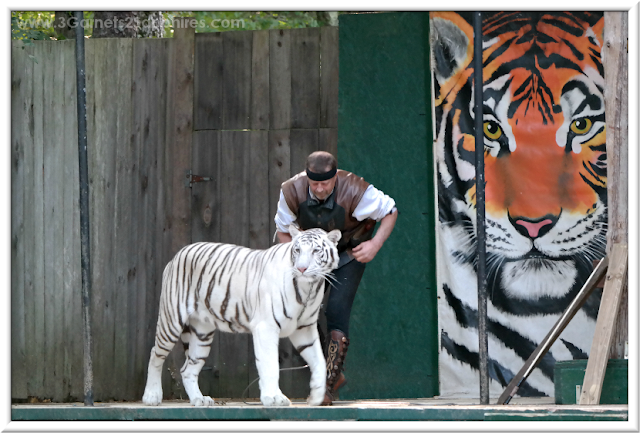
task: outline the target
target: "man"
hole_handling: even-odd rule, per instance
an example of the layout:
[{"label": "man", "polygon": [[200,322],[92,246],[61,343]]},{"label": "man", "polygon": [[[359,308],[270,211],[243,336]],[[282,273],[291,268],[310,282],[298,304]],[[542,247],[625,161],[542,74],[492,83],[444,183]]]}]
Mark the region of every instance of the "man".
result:
[{"label": "man", "polygon": [[[333,272],[334,288],[330,290],[325,312],[329,341],[327,347],[327,389],[323,405],[331,405],[339,388],[347,382],[342,372],[349,341],[349,320],[353,301],[367,263],[374,258],[394,228],[397,217],[397,211],[394,200],[352,173],[337,169],[337,160],[331,153],[319,151],[308,156],[305,170],[282,184],[275,221],[277,229],[277,236],[280,242],[290,242],[289,226],[294,223],[302,229],[321,228],[327,231],[338,229],[343,233],[337,247],[340,254],[339,267]],[[376,234],[372,237],[376,222],[381,222]],[[331,286],[327,282],[325,290]]]}]

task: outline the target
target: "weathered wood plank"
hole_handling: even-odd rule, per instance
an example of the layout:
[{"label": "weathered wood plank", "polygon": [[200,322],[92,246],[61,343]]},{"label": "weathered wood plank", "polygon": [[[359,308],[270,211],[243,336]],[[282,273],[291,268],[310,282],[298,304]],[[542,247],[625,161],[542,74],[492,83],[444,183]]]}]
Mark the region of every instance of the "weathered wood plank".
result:
[{"label": "weathered wood plank", "polygon": [[62,54],[62,44],[50,44],[48,60],[53,70],[45,77],[45,109],[48,113],[45,118],[45,164],[44,168],[45,194],[45,296],[46,307],[45,314],[46,329],[45,354],[47,361],[45,377],[45,386],[49,396],[58,402],[62,398],[63,390],[62,380],[58,379],[63,377],[63,369],[62,348],[64,312],[63,305],[63,264],[64,191],[62,187],[64,180],[64,155],[63,150],[64,130],[62,101],[64,88],[64,70]]},{"label": "weathered wood plank", "polygon": [[265,249],[269,247],[270,243],[269,222],[270,218],[269,210],[270,206],[269,187],[269,141],[267,131],[252,131],[250,137],[249,174],[250,172],[249,199],[249,247],[257,249]]},{"label": "weathered wood plank", "polygon": [[[16,369],[28,369],[29,373],[24,375],[22,379],[25,383],[27,395],[33,395],[36,388],[35,377],[34,373],[38,364],[35,345],[36,338],[35,317],[36,288],[35,273],[37,259],[41,256],[42,251],[36,252],[36,181],[35,173],[42,173],[36,171],[35,166],[36,152],[34,136],[35,121],[33,117],[34,113],[34,61],[27,57],[34,54],[34,47],[26,47],[22,50],[23,43],[19,41],[12,41],[12,56],[22,64],[23,68],[17,66],[15,70],[19,77],[12,74],[12,83],[17,77],[20,81],[20,90],[12,90],[12,101],[17,97],[13,93],[18,91],[19,107],[14,107],[14,102],[12,102],[12,121],[15,117],[21,119],[19,133],[24,144],[23,186],[24,212],[23,218],[24,224],[23,238],[24,242],[24,257],[22,261],[24,268],[24,316],[21,321],[24,327],[24,364],[20,365],[12,364]],[[12,311],[12,332],[16,329],[13,320],[13,308]],[[12,123],[12,135],[16,132]]]},{"label": "weathered wood plank", "polygon": [[10,291],[11,295],[11,398],[27,398],[26,346],[25,323],[25,274],[29,272],[25,265],[25,196],[27,179],[25,153],[30,147],[29,133],[27,124],[30,107],[26,105],[30,100],[30,90],[29,76],[25,73],[30,61],[24,53],[14,53],[17,48],[14,41],[11,62],[11,108],[12,112],[11,121],[12,138],[11,143],[11,262],[12,266]]},{"label": "weathered wood plank", "polygon": [[277,211],[277,207],[282,183],[291,177],[290,148],[290,130],[281,130],[277,131],[271,130],[269,134],[269,215],[270,227],[269,232],[272,239],[276,230],[274,219]]},{"label": "weathered wood plank", "polygon": [[270,112],[269,99],[270,94],[269,91],[269,58],[270,54],[269,43],[269,31],[266,30],[250,32],[253,34],[252,52],[251,85],[251,117],[250,128],[254,130],[265,130],[269,129]]},{"label": "weathered wood plank", "polygon": [[213,178],[213,181],[195,183],[191,189],[192,199],[192,242],[218,242],[220,238],[220,225],[221,211],[220,198],[218,191],[220,180],[219,168],[220,156],[220,131],[199,131],[194,134],[193,155],[192,159],[193,174]]},{"label": "weathered wood plank", "polygon": [[30,394],[44,396],[45,354],[45,278],[44,259],[45,253],[44,222],[44,117],[44,85],[46,73],[45,66],[45,57],[48,50],[47,43],[35,43],[33,50],[33,55],[40,63],[33,65],[33,120],[34,162],[33,166],[34,180],[34,209],[33,213],[34,223],[33,227],[34,233],[34,253],[33,283],[34,287],[33,304],[34,339],[32,346],[34,361],[30,366],[33,370],[32,386],[30,390]]},{"label": "weathered wood plank", "polygon": [[627,278],[628,248],[626,243],[614,243],[609,260],[609,268],[606,279],[595,329],[593,341],[588,360],[579,404],[585,404],[594,405],[599,404],[605,372],[608,360],[608,354],[613,336],[617,313],[619,308],[624,280]]},{"label": "weathered wood plank", "polygon": [[318,27],[291,30],[291,128],[318,128],[320,123],[320,32]]},{"label": "weathered wood plank", "polygon": [[[184,185],[185,171],[191,168],[192,157],[193,113],[193,89],[195,29],[187,25],[182,25],[175,30],[174,37],[170,42],[168,65],[167,87],[166,150],[167,154],[164,163],[164,175],[167,180],[165,208],[166,214],[165,220],[168,237],[164,246],[163,256],[165,265],[176,254],[179,249],[191,242],[191,193]],[[179,343],[177,347],[167,359],[166,364],[173,378],[171,382],[176,396],[186,396],[183,389],[179,372],[184,360],[182,347]],[[182,18],[183,22],[189,18]]]},{"label": "weathered wood plank", "polygon": [[308,155],[315,151],[319,150],[319,144],[318,129],[292,129],[290,136],[290,171],[293,175],[305,170],[306,166],[306,162]]},{"label": "weathered wood plank", "polygon": [[[117,84],[117,74],[113,73],[113,59],[117,58],[118,39],[97,39],[88,41],[87,48],[93,48],[94,63],[93,70],[94,93],[92,110],[88,114],[88,124],[93,127],[94,138],[88,142],[90,185],[92,234],[91,240],[93,308],[94,338],[94,356],[94,390],[96,401],[113,398],[111,383],[114,376],[115,293],[116,279],[113,271],[115,267],[113,252],[115,247],[113,222],[115,211],[116,162],[117,102],[113,97]],[[89,93],[92,87],[86,86]]]},{"label": "weathered wood plank", "polygon": [[194,111],[194,130],[222,129],[223,78],[225,66],[223,58],[223,33],[200,33],[195,36],[195,52]]},{"label": "weathered wood plank", "polygon": [[292,104],[291,99],[292,95],[291,70],[291,30],[269,30],[270,42],[269,77],[270,111],[270,130],[291,129]]},{"label": "weathered wood plank", "polygon": [[[628,238],[628,82],[628,12],[605,12],[604,41],[602,52],[605,82],[605,100],[607,137],[608,195],[608,208],[609,222],[607,234],[607,251],[610,252],[613,243],[626,243]],[[628,312],[627,287],[623,291],[614,340],[611,349],[611,358],[624,358],[625,343],[628,339]]]},{"label": "weathered wood plank", "polygon": [[320,107],[320,128],[337,128],[338,124],[339,62],[339,31],[338,27],[325,26],[321,28],[320,45],[321,43],[321,84]]},{"label": "weathered wood plank", "polygon": [[223,93],[223,129],[228,130],[250,129],[251,91],[252,39],[252,32],[229,31],[231,32],[223,32],[223,56],[224,60]]},{"label": "weathered wood plank", "polygon": [[113,144],[116,148],[115,186],[114,190],[115,210],[111,224],[113,236],[113,249],[109,252],[113,255],[115,283],[113,287],[114,316],[114,342],[113,375],[123,380],[111,381],[109,391],[113,397],[127,398],[130,380],[127,374],[127,364],[131,356],[128,350],[128,342],[130,327],[128,321],[130,308],[136,307],[130,303],[131,281],[135,278],[133,262],[136,256],[131,242],[134,234],[131,229],[133,221],[132,214],[133,167],[134,163],[132,124],[132,97],[131,93],[132,79],[132,39],[118,39],[116,46],[116,57],[112,58],[116,85],[112,92],[113,100],[117,102],[115,140]]},{"label": "weathered wood plank", "polygon": [[64,76],[63,125],[64,134],[63,149],[65,162],[64,167],[64,226],[63,230],[64,247],[64,307],[63,342],[59,342],[64,352],[63,360],[64,370],[63,376],[64,390],[63,394],[65,398],[82,399],[84,387],[83,374],[79,373],[83,371],[83,345],[82,334],[78,331],[83,329],[81,302],[82,293],[80,261],[79,185],[79,167],[77,123],[77,106],[75,52],[75,41],[60,41],[63,53]]},{"label": "weathered wood plank", "polygon": [[[222,131],[220,139],[221,146],[220,153],[220,159],[225,163],[220,165],[220,205],[222,212],[220,223],[220,232],[221,242],[245,246],[249,246],[249,208],[250,176],[249,165],[251,138],[251,133],[243,131]],[[216,395],[226,397],[240,397],[249,380],[248,374],[249,368],[248,363],[254,361],[249,359],[249,334],[230,334],[220,332],[217,337],[219,341],[219,357],[217,369],[219,373]]]},{"label": "weathered wood plank", "polygon": [[338,132],[337,128],[323,128],[319,130],[319,150],[323,150],[331,153],[337,157],[338,145]]}]

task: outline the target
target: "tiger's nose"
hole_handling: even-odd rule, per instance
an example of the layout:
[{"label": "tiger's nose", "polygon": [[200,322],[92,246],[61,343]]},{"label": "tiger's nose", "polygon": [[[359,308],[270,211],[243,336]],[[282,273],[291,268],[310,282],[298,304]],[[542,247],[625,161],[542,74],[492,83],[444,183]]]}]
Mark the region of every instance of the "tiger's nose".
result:
[{"label": "tiger's nose", "polygon": [[515,226],[518,231],[532,239],[534,239],[545,234],[550,230],[553,225],[553,221],[549,218],[544,219],[536,222],[532,222],[519,219],[515,221],[516,226]]},{"label": "tiger's nose", "polygon": [[300,267],[296,268],[300,271],[300,273],[304,274],[304,272],[305,272],[307,268],[305,267]]}]

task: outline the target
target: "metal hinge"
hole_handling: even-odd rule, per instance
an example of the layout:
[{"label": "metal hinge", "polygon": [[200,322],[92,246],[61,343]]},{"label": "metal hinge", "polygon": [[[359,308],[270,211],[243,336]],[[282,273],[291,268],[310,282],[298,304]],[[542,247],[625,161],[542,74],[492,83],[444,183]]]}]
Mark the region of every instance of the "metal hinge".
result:
[{"label": "metal hinge", "polygon": [[211,177],[206,177],[198,175],[193,175],[191,169],[187,169],[186,171],[185,169],[185,188],[190,188],[192,187],[194,183],[201,182],[213,181],[215,180]]}]

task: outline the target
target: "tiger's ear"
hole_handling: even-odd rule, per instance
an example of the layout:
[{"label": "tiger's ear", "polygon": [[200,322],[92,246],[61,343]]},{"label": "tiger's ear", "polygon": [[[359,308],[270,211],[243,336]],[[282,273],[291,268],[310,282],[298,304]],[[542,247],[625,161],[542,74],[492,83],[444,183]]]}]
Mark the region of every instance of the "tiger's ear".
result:
[{"label": "tiger's ear", "polygon": [[457,13],[453,12],[432,12],[430,21],[431,23],[431,44],[433,56],[435,61],[434,70],[437,81],[441,85],[458,72],[467,67],[472,60],[473,56],[473,27]]},{"label": "tiger's ear", "polygon": [[299,228],[292,224],[289,227],[289,232],[292,238],[292,239],[300,235],[302,232]]},{"label": "tiger's ear", "polygon": [[341,231],[337,229],[335,229],[328,233],[327,235],[330,241],[334,243],[334,245],[337,245],[342,236]]}]

